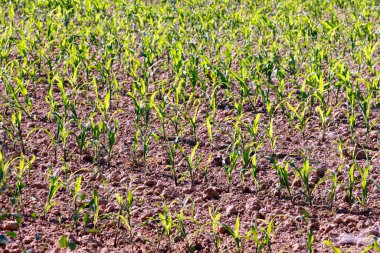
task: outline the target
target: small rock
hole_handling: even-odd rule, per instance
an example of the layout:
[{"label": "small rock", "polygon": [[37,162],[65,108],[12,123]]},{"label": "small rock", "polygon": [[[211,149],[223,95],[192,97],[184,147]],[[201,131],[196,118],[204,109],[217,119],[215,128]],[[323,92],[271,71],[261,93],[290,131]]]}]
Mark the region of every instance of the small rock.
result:
[{"label": "small rock", "polygon": [[37,125],[33,122],[28,122],[27,125],[28,128],[35,128],[36,126]]},{"label": "small rock", "polygon": [[292,186],[295,187],[301,187],[302,185],[302,183],[300,179],[297,179],[297,180],[293,182]]},{"label": "small rock", "polygon": [[349,216],[347,216],[344,220],[345,223],[357,223],[359,221],[358,218],[358,217],[351,215]]},{"label": "small rock", "polygon": [[203,198],[206,199],[219,199],[220,195],[216,188],[214,187],[210,187],[205,190],[204,190],[203,194]]},{"label": "small rock", "polygon": [[138,176],[136,179],[135,177],[131,183],[136,185],[144,183],[143,182],[140,177],[139,179]]},{"label": "small rock", "polygon": [[158,182],[153,180],[149,180],[145,182],[145,185],[149,187],[152,187],[156,185],[157,183]]},{"label": "small rock", "polygon": [[319,178],[323,178],[324,177],[327,170],[325,166],[323,165],[319,166],[316,168],[316,174]]},{"label": "small rock", "polygon": [[378,132],[376,131],[371,131],[369,134],[369,138],[372,140],[374,140],[378,138]]},{"label": "small rock", "polygon": [[227,233],[227,229],[223,226],[220,226],[218,232],[221,234],[226,234]]},{"label": "small rock", "polygon": [[214,159],[214,164],[217,166],[222,166],[223,164],[223,159],[222,155],[218,154]]},{"label": "small rock", "polygon": [[155,184],[155,188],[163,190],[163,189],[167,187],[167,184],[161,180],[158,180],[156,186]]},{"label": "small rock", "polygon": [[0,234],[0,246],[3,245],[5,245],[11,242],[11,240],[7,237],[4,235]]},{"label": "small rock", "polygon": [[260,210],[260,206],[259,203],[256,198],[249,198],[246,202],[245,209],[248,210],[252,210],[256,211]]},{"label": "small rock", "polygon": [[87,154],[85,154],[82,158],[82,160],[86,162],[91,163],[93,162],[93,157],[91,155]]},{"label": "small rock", "polygon": [[333,230],[336,226],[336,224],[328,224],[324,229],[324,234],[326,234]]},{"label": "small rock", "polygon": [[28,244],[34,241],[34,237],[32,236],[26,236],[23,241],[25,244]]},{"label": "small rock", "polygon": [[295,243],[292,248],[293,252],[300,252],[302,247],[301,246],[299,243]]},{"label": "small rock", "polygon": [[337,214],[334,220],[335,225],[336,224],[339,224],[344,222],[344,214]]},{"label": "small rock", "polygon": [[374,226],[368,229],[370,230],[367,232],[371,235],[378,237],[380,237],[380,226],[378,225],[376,226]]},{"label": "small rock", "polygon": [[197,251],[202,251],[203,249],[203,247],[201,243],[197,241],[196,241],[194,245],[194,249]]},{"label": "small rock", "polygon": [[361,160],[363,160],[367,158],[367,155],[365,151],[363,150],[356,150],[355,153],[356,159]]},{"label": "small rock", "polygon": [[234,205],[231,205],[227,207],[226,210],[226,215],[229,216],[234,215],[238,213],[238,211]]},{"label": "small rock", "polygon": [[144,222],[148,220],[148,219],[154,215],[154,212],[152,211],[148,211],[144,213],[141,217],[141,221]]},{"label": "small rock", "polygon": [[106,205],[105,213],[106,211],[106,213],[110,213],[116,210],[115,206],[112,204],[110,203]]},{"label": "small rock", "polygon": [[357,160],[362,160],[367,159],[367,155],[365,150],[356,148],[354,149],[350,149],[350,150],[346,148],[345,150],[344,148],[342,152],[344,156],[351,158],[352,154],[352,152]]},{"label": "small rock", "polygon": [[2,225],[2,229],[8,231],[14,231],[18,229],[18,225],[16,221],[4,221]]},{"label": "small rock", "polygon": [[47,189],[48,187],[46,184],[39,182],[32,184],[31,187],[37,189]]},{"label": "small rock", "polygon": [[181,191],[185,194],[190,194],[195,191],[194,190],[192,187],[190,187],[188,188],[183,189],[183,191]]},{"label": "small rock", "polygon": [[166,188],[162,191],[162,195],[167,199],[173,199],[178,197],[178,194],[176,190],[174,189],[176,188]]}]

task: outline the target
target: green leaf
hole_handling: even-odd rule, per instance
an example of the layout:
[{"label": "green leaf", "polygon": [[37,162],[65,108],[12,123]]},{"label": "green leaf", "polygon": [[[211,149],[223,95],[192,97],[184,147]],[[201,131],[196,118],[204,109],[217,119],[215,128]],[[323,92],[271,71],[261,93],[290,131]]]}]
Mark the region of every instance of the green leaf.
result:
[{"label": "green leaf", "polygon": [[10,231],[6,233],[8,234],[7,235],[12,238],[18,237],[17,236],[17,234],[15,232],[11,231]]},{"label": "green leaf", "polygon": [[328,246],[332,248],[334,253],[341,253],[341,250],[333,245],[329,240],[325,240],[324,243]]},{"label": "green leaf", "polygon": [[68,243],[67,238],[65,235],[62,235],[59,241],[59,244],[60,248],[65,249],[68,247]]}]

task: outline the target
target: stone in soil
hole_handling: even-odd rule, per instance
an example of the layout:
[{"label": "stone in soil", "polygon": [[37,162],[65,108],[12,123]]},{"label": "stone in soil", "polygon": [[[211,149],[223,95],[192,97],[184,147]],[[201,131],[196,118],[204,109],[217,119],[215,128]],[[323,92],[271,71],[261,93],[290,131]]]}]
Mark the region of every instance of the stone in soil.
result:
[{"label": "stone in soil", "polygon": [[1,229],[8,231],[14,231],[18,229],[18,226],[16,221],[4,221],[2,225],[1,224]]},{"label": "stone in soil", "polygon": [[231,216],[239,213],[238,212],[238,211],[234,205],[231,205],[227,207],[226,210],[226,214],[227,216]]},{"label": "stone in soil", "polygon": [[204,190],[203,194],[203,198],[206,199],[219,199],[220,195],[216,188],[214,187],[210,187],[205,190]]}]

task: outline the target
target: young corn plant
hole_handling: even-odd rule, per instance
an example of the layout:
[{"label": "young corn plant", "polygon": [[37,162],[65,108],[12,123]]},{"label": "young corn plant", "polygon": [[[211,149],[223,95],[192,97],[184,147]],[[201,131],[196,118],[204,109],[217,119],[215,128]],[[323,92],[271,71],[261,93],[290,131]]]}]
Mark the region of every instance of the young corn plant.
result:
[{"label": "young corn plant", "polygon": [[250,164],[251,166],[251,146],[253,145],[247,145],[247,146],[242,152],[242,161],[241,178],[242,183],[244,186],[245,178],[245,174],[249,169]]},{"label": "young corn plant", "polygon": [[362,113],[364,124],[366,128],[366,140],[368,144],[369,138],[369,132],[370,132],[372,127],[370,121],[371,112],[372,96],[371,94],[367,94],[367,95],[365,98],[360,91],[359,87],[357,90],[357,102]]},{"label": "young corn plant", "polygon": [[[114,125],[112,128],[108,123],[105,128],[105,129],[107,136],[107,141],[108,139],[107,146],[107,155],[108,159],[107,160],[107,165],[109,169],[111,165],[111,160],[114,155],[112,151],[115,144],[116,140],[117,133],[119,128],[119,124],[118,119],[114,119]],[[144,156],[144,160],[145,162],[145,158]]]},{"label": "young corn plant", "polygon": [[134,200],[133,193],[129,190],[128,192],[125,200],[118,194],[117,193],[116,198],[119,208],[119,210],[117,216],[118,217],[117,222],[117,226],[114,241],[115,248],[118,244],[118,239],[121,223],[122,222],[129,232],[130,240],[133,240],[133,235],[131,221],[131,212]]},{"label": "young corn plant", "polygon": [[16,184],[14,193],[12,199],[12,203],[16,205],[17,204],[18,205],[18,209],[23,213],[24,212],[23,197],[23,190],[26,185],[25,184],[24,180],[24,176],[27,170],[29,170],[35,158],[36,157],[31,157],[31,162],[23,155],[22,154],[19,158],[19,162],[18,166],[14,169],[14,173],[16,180]]},{"label": "young corn plant", "polygon": [[262,252],[266,247],[266,252],[271,252],[271,237],[272,231],[274,227],[274,219],[272,219],[268,222],[265,223],[267,223],[267,227],[266,228],[262,227],[258,227],[254,225],[251,225],[249,231],[246,236],[248,240],[249,239],[253,240],[255,247],[255,253],[259,253]]},{"label": "young corn plant", "polygon": [[0,148],[0,192],[2,191],[3,187],[5,187],[9,181],[8,180],[8,179],[10,175],[10,170],[12,162],[16,159],[7,160],[4,155]]},{"label": "young corn plant", "polygon": [[[199,108],[201,104],[199,101],[200,100],[195,100],[194,102],[195,109],[194,110],[193,117],[188,116],[188,114],[186,113],[184,113],[184,116],[189,123],[191,127],[195,142],[198,142],[197,131],[197,117]],[[197,102],[197,105],[195,105],[196,104]]]},{"label": "young corn plant", "polygon": [[329,107],[329,108],[325,113],[321,107],[317,107],[316,109],[319,115],[319,117],[321,122],[322,130],[322,141],[325,141],[325,137],[326,129],[328,125],[328,120],[330,116],[332,111],[332,107]]},{"label": "young corn plant", "polygon": [[78,199],[81,188],[82,178],[81,174],[80,176],[78,176],[75,182],[74,187],[72,190],[73,204],[73,219],[76,233],[78,233],[78,228],[79,212]]},{"label": "young corn plant", "polygon": [[197,158],[195,158],[197,149],[198,149],[199,143],[197,143],[194,147],[189,155],[187,154],[181,145],[178,145],[178,147],[181,152],[185,158],[189,173],[189,175],[192,187],[194,184],[194,174],[198,168],[201,161],[203,157],[203,153]]},{"label": "young corn plant", "polygon": [[276,150],[277,146],[277,140],[279,136],[280,135],[275,135],[274,130],[274,119],[273,119],[271,120],[270,120],[269,124],[265,130],[266,130],[267,136],[269,140],[272,152],[272,155],[274,158]]},{"label": "young corn plant", "polygon": [[252,139],[253,147],[253,151],[256,153],[259,149],[262,146],[263,142],[260,142],[258,138],[259,138],[258,133],[259,135],[259,126],[261,114],[259,113],[258,113],[255,118],[253,122],[253,124],[250,124],[246,125],[247,128],[250,135]]},{"label": "young corn plant", "polygon": [[67,144],[69,136],[71,132],[67,127],[67,124],[64,119],[59,113],[55,112],[53,114],[55,118],[57,126],[57,128],[55,136],[56,143],[60,146],[63,154],[63,161],[66,162],[68,161],[68,153]]},{"label": "young corn plant", "polygon": [[229,156],[229,163],[227,164],[223,164],[223,167],[227,177],[228,185],[228,190],[229,192],[232,187],[232,174],[236,169],[238,160],[240,156],[238,151],[237,151],[235,147],[230,153]]},{"label": "young corn plant", "polygon": [[296,171],[296,176],[294,180],[297,180],[298,177],[301,178],[301,182],[302,181],[305,188],[305,190],[303,193],[306,197],[306,199],[310,206],[312,206],[313,196],[312,194],[313,190],[311,185],[310,184],[310,173],[312,170],[312,168],[310,168],[309,161],[308,159],[305,159],[301,168],[297,168],[294,164],[290,163],[290,164]]},{"label": "young corn plant", "polygon": [[300,102],[297,107],[293,107],[290,103],[287,103],[288,108],[289,108],[295,117],[298,121],[298,123],[296,126],[296,127],[301,133],[304,139],[305,137],[305,129],[307,124],[310,119],[311,118],[307,116],[307,111],[308,107],[307,107],[305,102]]},{"label": "young corn plant", "polygon": [[61,180],[57,177],[56,176],[52,176],[49,180],[50,181],[49,188],[48,196],[44,207],[43,215],[46,216],[46,215],[51,208],[58,204],[58,201],[53,201],[59,189],[61,188],[62,184]]},{"label": "young corn plant", "polygon": [[195,252],[195,246],[191,245],[190,242],[191,238],[196,235],[196,234],[202,230],[202,228],[196,230],[195,232],[191,233],[191,231],[187,225],[190,221],[199,226],[201,224],[196,220],[195,215],[194,204],[193,202],[190,211],[190,216],[185,216],[185,206],[189,199],[188,197],[183,201],[181,210],[177,213],[176,211],[175,218],[176,216],[176,221],[174,225],[179,233],[180,236],[184,239],[186,246],[187,253],[188,252]]},{"label": "young corn plant", "polygon": [[284,186],[286,190],[290,199],[292,200],[292,196],[291,192],[289,179],[290,173],[288,169],[289,165],[287,162],[285,166],[283,166],[277,162],[275,158],[271,157],[269,159],[272,163],[277,173],[279,190],[281,191]]},{"label": "young corn plant", "polygon": [[373,243],[366,247],[362,252],[362,253],[371,252],[380,253],[380,246],[378,240],[380,240],[376,237],[373,237]]},{"label": "young corn plant", "polygon": [[87,142],[86,141],[86,136],[89,129],[88,125],[81,123],[82,124],[77,124],[79,131],[77,132],[74,131],[73,134],[74,132],[76,142],[79,149],[79,156],[81,156],[83,155],[83,151],[85,150]]},{"label": "young corn plant", "polygon": [[244,242],[242,241],[239,232],[240,234],[240,219],[238,215],[235,222],[235,226],[234,230],[229,227],[228,225],[224,224],[222,225],[233,238],[235,243],[236,249],[238,253],[243,253],[244,249]]},{"label": "young corn plant", "polygon": [[220,245],[220,238],[218,234],[218,227],[219,221],[221,214],[214,210],[210,207],[209,210],[209,214],[211,218],[212,221],[211,221],[213,237],[213,242],[215,250],[216,253],[219,253]]},{"label": "young corn plant", "polygon": [[335,200],[336,192],[339,183],[340,183],[338,179],[338,175],[340,171],[341,171],[344,166],[343,164],[339,166],[337,170],[331,172],[331,174],[329,177],[331,180],[331,188],[329,193],[328,196],[330,204],[331,209],[332,208]]},{"label": "young corn plant", "polygon": [[251,158],[251,166],[250,173],[254,182],[254,183],[256,187],[256,189],[259,189],[260,185],[259,187],[259,182],[257,174],[258,174],[258,169],[257,160],[258,162],[257,154],[254,154]]},{"label": "young corn plant", "polygon": [[325,245],[326,245],[332,249],[334,253],[342,253],[342,251],[338,248],[335,246],[334,246],[332,242],[328,240],[326,240],[324,241]]},{"label": "young corn plant", "polygon": [[353,199],[353,191],[355,184],[355,178],[354,173],[357,165],[355,164],[357,163],[354,163],[350,166],[348,174],[348,178],[347,195],[349,204],[352,205]]},{"label": "young corn plant", "polygon": [[364,168],[360,168],[362,167],[359,165],[357,167],[359,171],[361,178],[361,184],[362,196],[361,198],[357,197],[358,202],[362,205],[363,208],[366,208],[367,206],[368,186],[368,176],[370,172],[371,168],[371,166],[369,165]]},{"label": "young corn plant", "polygon": [[171,239],[172,231],[174,222],[173,224],[173,221],[172,216],[167,206],[165,204],[163,208],[163,213],[159,213],[159,218],[161,222],[162,228],[163,226],[162,235],[166,235],[168,243],[168,248],[170,253],[172,252]]},{"label": "young corn plant", "polygon": [[99,213],[100,209],[99,202],[99,197],[96,189],[94,187],[92,197],[89,204],[90,208],[93,213],[93,229],[89,230],[89,232],[93,232],[96,233],[100,230],[98,229],[97,228],[97,224],[99,220]]}]

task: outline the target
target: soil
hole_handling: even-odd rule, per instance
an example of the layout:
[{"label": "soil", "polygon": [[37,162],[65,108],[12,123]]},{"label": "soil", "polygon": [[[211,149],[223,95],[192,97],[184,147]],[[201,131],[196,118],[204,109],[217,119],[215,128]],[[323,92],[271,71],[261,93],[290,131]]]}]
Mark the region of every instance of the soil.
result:
[{"label": "soil", "polygon": [[[74,139],[69,141],[70,153],[67,165],[71,173],[67,182],[69,189],[61,188],[56,198],[59,203],[43,216],[43,210],[48,194],[49,174],[56,174],[64,178],[63,163],[54,156],[55,150],[44,129],[54,132],[56,126],[53,119],[46,119],[48,111],[44,98],[46,94],[46,88],[42,85],[38,88],[33,110],[36,120],[23,120],[24,134],[37,128],[27,139],[26,148],[29,155],[35,155],[36,159],[26,179],[23,194],[23,218],[20,230],[23,234],[1,248],[3,252],[19,252],[21,238],[28,252],[59,252],[59,239],[63,234],[76,243],[77,252],[164,252],[169,250],[166,239],[161,237],[161,226],[157,216],[163,209],[163,204],[168,205],[172,215],[179,212],[184,202],[185,215],[194,217],[202,227],[191,221],[185,222],[188,231],[199,231],[187,240],[199,252],[214,252],[209,210],[214,209],[221,213],[220,222],[233,226],[237,217],[240,218],[241,232],[245,233],[251,225],[266,228],[266,224],[273,218],[275,224],[271,237],[272,252],[302,252],[306,250],[307,229],[311,227],[315,237],[316,252],[328,252],[322,240],[330,239],[342,248],[353,253],[366,246],[364,238],[379,233],[379,197],[373,183],[369,187],[368,205],[364,210],[357,202],[350,206],[343,186],[348,179],[349,160],[347,159],[338,177],[342,184],[338,186],[335,200],[331,208],[328,198],[332,183],[322,182],[313,193],[314,199],[311,207],[306,201],[301,180],[293,181],[294,173],[291,178],[293,198],[289,199],[285,190],[278,190],[276,172],[266,157],[272,155],[269,143],[265,143],[258,153],[259,159],[259,190],[255,185],[250,175],[246,172],[245,183],[241,183],[239,170],[234,172],[232,185],[228,185],[222,162],[227,159],[227,149],[230,143],[228,135],[232,130],[231,122],[224,120],[234,112],[228,109],[218,109],[214,126],[220,126],[216,131],[213,147],[208,140],[207,130],[204,123],[206,105],[202,104],[199,114],[198,138],[202,141],[195,157],[203,156],[200,168],[208,167],[207,182],[199,169],[196,173],[193,187],[187,176],[187,168],[182,156],[178,153],[178,170],[184,177],[175,186],[161,140],[151,140],[146,166],[134,164],[132,151],[134,122],[133,103],[127,96],[121,94],[118,107],[113,100],[112,111],[123,109],[118,115],[120,127],[114,156],[111,166],[98,169],[96,164],[92,163],[92,154],[79,155]],[[282,114],[278,112],[275,117],[275,128],[279,135],[276,153],[277,160],[293,161],[299,167],[302,163],[302,152],[308,152],[312,169],[311,180],[315,184],[332,170],[338,169],[340,158],[336,148],[339,138],[348,139],[345,117],[340,117],[340,112],[336,112],[336,116],[326,131],[326,139],[322,142],[317,120],[310,120],[304,137],[288,125]],[[94,188],[98,190],[100,209],[99,233],[89,233],[94,224],[80,225],[75,229],[72,217],[73,204],[70,190],[77,175],[83,176],[81,193],[86,195],[82,202],[89,201]],[[116,222],[112,217],[118,210],[115,193],[123,194],[132,189],[134,196],[134,204],[131,212],[132,240],[126,227],[121,227],[117,245],[114,246]],[[219,227],[218,233],[221,238],[221,251],[234,251],[234,239]],[[0,209],[5,213],[15,212],[16,208],[11,205],[11,192],[6,191],[0,197]],[[183,253],[186,249],[186,243],[176,232],[173,236],[173,251]],[[80,114],[85,115],[91,112],[90,94],[81,98]],[[6,156],[17,156],[20,152],[7,140],[2,146]],[[379,181],[378,157],[373,157],[370,179]],[[375,131],[370,134],[370,155],[375,154],[379,142]],[[188,152],[194,147],[194,142],[181,140],[182,144]],[[9,228],[4,225],[13,218],[2,221],[0,233],[5,234]],[[364,143],[364,128],[359,129],[358,143]],[[254,246],[254,241],[246,241],[245,246],[248,253]],[[246,121],[252,120],[256,114],[246,110]],[[305,209],[312,216],[306,221],[302,218]],[[360,186],[356,184],[354,196],[360,196]],[[156,122],[150,125],[159,132],[160,125]],[[210,153],[213,158],[207,162]],[[265,130],[260,130],[262,137]]]},{"label": "soil", "polygon": [[[150,112],[149,128],[155,135],[150,141],[145,165],[141,143],[134,154],[133,147],[135,132],[135,110],[133,100],[127,95],[132,89],[133,79],[125,73],[121,62],[115,62],[112,71],[121,84],[118,101],[113,96],[108,114],[118,118],[119,127],[110,166],[106,165],[109,157],[103,151],[97,160],[90,142],[81,155],[73,133],[79,134],[78,128],[73,121],[67,127],[71,132],[67,144],[68,153],[66,164],[62,161],[63,153],[60,145],[56,148],[47,132],[55,134],[57,130],[56,122],[45,99],[49,90],[48,78],[45,73],[40,74],[35,87],[31,88],[33,100],[31,118],[23,116],[21,123],[25,142],[25,157],[30,159],[35,155],[35,161],[23,177],[22,207],[14,198],[16,179],[14,172],[7,180],[8,187],[0,190],[0,235],[7,235],[7,242],[0,245],[0,252],[8,253],[21,252],[21,243],[27,252],[65,252],[59,242],[63,235],[77,246],[75,252],[170,252],[186,252],[189,246],[196,252],[215,252],[210,213],[221,213],[216,235],[220,238],[220,252],[235,252],[235,241],[222,224],[234,228],[236,219],[240,220],[240,235],[246,234],[251,227],[256,227],[262,236],[272,221],[273,226],[270,236],[271,252],[307,252],[307,236],[309,229],[314,235],[313,252],[331,252],[323,240],[329,240],[344,252],[359,252],[372,243],[373,238],[380,238],[380,193],[374,182],[380,182],[379,131],[378,124],[374,125],[367,140],[363,119],[358,116],[354,141],[350,140],[349,122],[344,101],[344,93],[338,94],[340,105],[333,110],[324,138],[318,117],[311,117],[303,134],[290,124],[285,112],[279,107],[274,116],[274,132],[278,136],[276,149],[272,150],[265,129],[270,119],[265,106],[259,103],[255,109],[247,105],[243,107],[243,123],[252,123],[257,113],[261,113],[258,139],[263,140],[263,146],[257,151],[258,167],[258,186],[247,171],[243,182],[241,176],[241,159],[232,175],[232,182],[228,182],[225,171],[228,164],[236,113],[235,104],[240,98],[239,91],[233,84],[229,94],[225,89],[219,88],[217,94],[218,105],[212,127],[214,132],[212,144],[206,126],[206,118],[209,110],[205,93],[197,86],[194,95],[200,102],[197,118],[197,141],[187,120],[182,119],[183,128],[178,141],[188,155],[199,141],[195,159],[202,158],[191,183],[185,158],[177,148],[175,159],[175,167],[178,172],[178,185],[174,182],[166,149],[176,140],[174,127],[169,118],[174,116],[175,110],[169,109],[165,121],[166,139],[161,130],[161,124],[155,111]],[[76,103],[76,112],[84,124],[89,124],[90,115],[96,110],[94,103],[96,96],[91,84],[92,79],[87,80],[84,71],[79,71],[79,83],[84,85],[78,90],[71,89],[69,83],[64,83],[68,94]],[[280,165],[290,161],[297,168],[302,167],[305,157],[310,161],[310,180],[313,191],[311,201],[306,200],[304,183],[296,176],[295,169],[290,167],[291,198],[284,187],[280,190],[277,173],[270,159],[275,158]],[[347,197],[348,173],[353,161],[353,152],[360,167],[371,166],[368,182],[368,192],[367,205],[363,207],[356,199],[362,196],[360,174],[356,171],[353,195],[355,199],[350,202]],[[94,212],[88,207],[79,212],[78,223],[74,221],[74,204],[72,194],[76,179],[79,175],[83,176],[78,207],[90,202],[95,189],[99,197],[99,219],[94,223]],[[164,213],[166,205],[177,226],[179,211],[184,210],[187,239],[180,235],[178,227],[173,227],[170,246],[164,234],[159,214]],[[134,200],[131,210],[131,228],[121,224],[118,230],[118,206],[116,193],[126,198],[127,191],[133,191]],[[3,155],[9,159],[20,157],[21,152],[19,141],[11,141],[4,130],[0,128],[0,143]],[[56,203],[49,211],[44,211],[49,192],[49,181],[52,176],[58,176],[63,182],[54,199]],[[329,198],[332,187],[331,174],[341,167],[337,175],[339,183],[332,203]],[[0,102],[0,115],[8,119],[12,118],[7,103]],[[379,104],[374,104],[371,113],[372,123],[380,118]],[[167,80],[169,74],[163,69],[152,74],[158,80]],[[53,88],[53,95],[59,105],[59,112],[63,112],[59,88]],[[245,252],[254,252],[255,242],[250,239],[244,242]],[[4,82],[0,82],[0,100],[8,101]],[[192,117],[197,104],[190,103],[186,111]],[[299,91],[287,83],[287,94]],[[337,152],[340,139],[345,144],[342,153]],[[99,95],[102,101],[107,89],[99,89]],[[155,98],[157,103],[163,100],[162,94],[158,93]],[[247,128],[241,125],[243,136],[249,135]],[[22,218],[21,226],[17,225],[16,218],[20,214]],[[94,119],[97,125],[101,117],[98,112]],[[100,79],[99,74],[95,71],[90,76]],[[190,94],[192,89],[187,84],[185,93]],[[87,212],[89,216],[88,224],[83,223]],[[148,92],[153,93],[156,87],[148,87]],[[335,94],[330,94],[329,102],[335,99]],[[234,62],[231,68],[237,68],[238,63]],[[211,82],[208,76],[199,77]],[[91,139],[90,130],[87,134],[87,140]],[[12,169],[16,167],[18,160],[14,161]],[[92,53],[96,54],[97,49],[92,47]],[[273,77],[272,84],[279,81]],[[210,86],[206,94],[211,94]],[[380,66],[374,66],[376,72]],[[180,104],[184,108],[185,100]],[[207,176],[202,172],[207,169]]]}]

